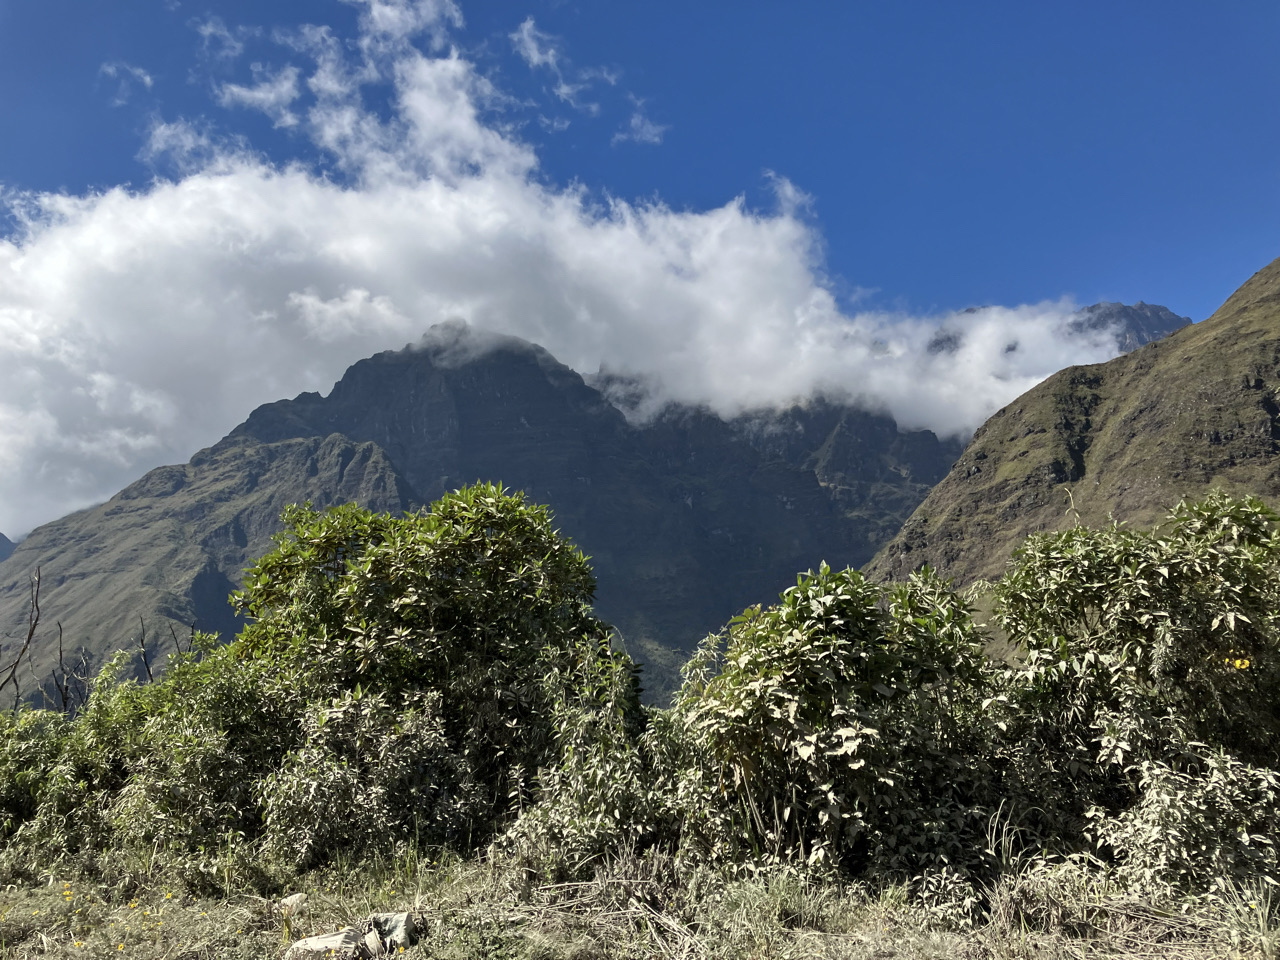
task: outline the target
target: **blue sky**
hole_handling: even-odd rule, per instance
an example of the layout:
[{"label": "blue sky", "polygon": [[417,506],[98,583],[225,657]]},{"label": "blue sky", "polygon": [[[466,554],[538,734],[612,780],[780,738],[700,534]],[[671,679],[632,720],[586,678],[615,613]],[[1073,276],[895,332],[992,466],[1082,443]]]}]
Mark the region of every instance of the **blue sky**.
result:
[{"label": "blue sky", "polygon": [[[892,304],[931,310],[1059,297],[1155,301],[1198,319],[1213,311],[1247,274],[1280,253],[1275,226],[1280,208],[1280,63],[1274,55],[1280,8],[1270,3],[801,3],[541,2],[468,4],[454,40],[509,92],[538,104],[511,116],[538,150],[544,176],[631,198],[657,196],[677,207],[707,208],[741,195],[767,203],[766,170],[785,176],[813,197],[833,275]],[[211,63],[193,26],[216,16],[229,26],[280,29],[311,20],[354,33],[359,10],[336,0],[194,3],[94,0],[0,1],[1,182],[10,188],[71,189],[145,183],[157,172],[137,156],[154,117],[200,117],[245,133],[274,159],[298,154],[297,137],[280,136],[265,117],[228,116],[209,100],[211,81],[251,77],[245,67],[275,54],[265,36],[245,36],[248,52],[235,65]],[[549,72],[528,70],[507,39],[529,16],[560,48],[570,83],[592,68],[616,75],[617,85],[588,80],[584,99],[601,107],[596,117],[555,98]],[[629,97],[642,98],[644,114],[663,129],[661,145],[611,142],[635,110]],[[153,86],[102,71],[120,63],[146,70]],[[570,123],[560,134],[538,127],[535,114]]]},{"label": "blue sky", "polygon": [[[0,244],[0,428],[0,529],[11,534],[108,495],[152,465],[180,460],[221,436],[258,403],[329,385],[356,358],[414,340],[429,323],[455,318],[537,340],[579,370],[622,369],[648,379],[655,399],[700,403],[726,413],[828,392],[892,412],[905,425],[964,435],[998,407],[1065,363],[1105,360],[1115,344],[1066,336],[1064,323],[1076,306],[1103,300],[1158,302],[1200,320],[1279,251],[1278,6],[1260,3],[728,3],[387,0],[192,3],[188,0],[0,0],[0,187],[7,232]],[[940,327],[960,332],[963,350],[938,358],[925,348]]]}]

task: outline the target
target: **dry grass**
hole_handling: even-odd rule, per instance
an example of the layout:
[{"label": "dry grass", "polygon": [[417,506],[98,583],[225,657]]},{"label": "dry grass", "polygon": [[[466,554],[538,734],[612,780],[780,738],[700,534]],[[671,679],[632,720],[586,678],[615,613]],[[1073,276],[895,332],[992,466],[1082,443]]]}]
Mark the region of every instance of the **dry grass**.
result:
[{"label": "dry grass", "polygon": [[497,960],[596,960],[600,958],[715,960],[822,958],[833,960],[925,960],[930,957],[981,960],[1106,957],[1212,960],[1277,957],[1277,903],[1245,890],[1213,901],[1176,908],[1126,895],[1096,877],[1063,867],[1027,870],[988,891],[986,920],[969,928],[949,928],[946,911],[913,901],[905,888],[834,884],[786,873],[737,879],[709,870],[682,870],[667,857],[636,857],[601,869],[591,882],[538,883],[511,865],[411,857],[309,874],[289,888],[309,895],[308,910],[288,929],[271,899],[250,896],[209,901],[158,885],[125,899],[116,889],[60,878],[0,891],[0,958],[136,958],[140,960],[227,960],[280,957],[290,940],[355,924],[373,912],[410,911],[420,918],[425,939],[402,955],[408,960],[482,958]]}]

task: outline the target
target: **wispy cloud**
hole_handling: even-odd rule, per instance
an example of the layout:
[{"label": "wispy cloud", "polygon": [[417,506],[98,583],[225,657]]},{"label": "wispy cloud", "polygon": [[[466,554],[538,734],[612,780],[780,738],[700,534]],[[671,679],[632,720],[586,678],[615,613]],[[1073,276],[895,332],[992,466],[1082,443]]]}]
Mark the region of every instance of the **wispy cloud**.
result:
[{"label": "wispy cloud", "polygon": [[[604,367],[643,378],[653,389],[641,416],[669,401],[699,404],[727,414],[826,393],[892,412],[903,425],[961,434],[1061,365],[1107,359],[1117,348],[1104,330],[1081,337],[1069,331],[1073,303],[1057,302],[921,317],[851,310],[838,299],[822,260],[822,238],[800,192],[778,177],[772,206],[755,210],[741,199],[710,209],[673,209],[655,201],[635,203],[548,183],[529,144],[490,121],[487,106],[502,96],[468,59],[435,40],[455,19],[449,4],[366,3],[356,43],[344,43],[322,28],[296,31],[297,74],[269,69],[227,102],[290,113],[306,155],[319,151],[348,173],[339,181],[299,161],[275,165],[235,138],[177,118],[156,123],[146,149],[171,160],[178,173],[138,189],[7,195],[7,206],[19,229],[0,244],[0,529],[11,535],[116,491],[151,466],[182,460],[219,438],[257,404],[329,386],[358,358],[417,339],[430,324],[452,318],[537,341],[579,371]],[[365,105],[370,87],[385,84],[376,94],[390,112]],[[942,329],[947,349],[929,350]],[[420,34],[429,52],[404,38]]]},{"label": "wispy cloud", "polygon": [[530,16],[514,31],[509,36],[517,52],[531,68],[545,67],[559,74],[559,53],[554,45],[550,36],[537,29],[534,18]]},{"label": "wispy cloud", "polygon": [[644,100],[632,98],[634,108],[628,123],[623,129],[614,134],[611,142],[615,145],[627,141],[644,144],[659,145],[670,126],[657,124],[644,113]]},{"label": "wispy cloud", "polygon": [[102,64],[99,69],[99,75],[116,81],[116,90],[111,102],[111,106],[122,106],[129,101],[135,85],[139,85],[148,90],[152,89],[154,82],[152,76],[142,68],[120,61],[111,61]]},{"label": "wispy cloud", "polygon": [[220,84],[217,89],[218,102],[225,107],[238,106],[258,110],[268,115],[277,127],[292,127],[298,123],[298,118],[289,107],[300,97],[299,82],[301,72],[297,67],[290,65],[273,72],[261,64],[256,63],[250,68],[257,83],[251,86],[229,83]]},{"label": "wispy cloud", "polygon": [[220,60],[234,60],[244,52],[246,34],[251,32],[239,27],[233,33],[220,17],[208,16],[203,20],[195,21],[192,25],[201,39],[201,49],[206,56]]},{"label": "wispy cloud", "polygon": [[449,29],[463,26],[463,15],[454,0],[341,0],[362,9],[359,42],[366,52],[375,51],[388,52],[399,48],[414,37],[425,35],[433,51],[443,50],[448,44]]},{"label": "wispy cloud", "polygon": [[509,37],[516,52],[531,69],[546,69],[553,77],[552,92],[558,99],[583,112],[593,115],[599,115],[600,107],[597,102],[583,98],[583,94],[589,91],[594,82],[602,80],[612,85],[617,79],[616,74],[599,68],[573,71],[569,69],[555,38],[539,30],[532,16],[528,17]]}]

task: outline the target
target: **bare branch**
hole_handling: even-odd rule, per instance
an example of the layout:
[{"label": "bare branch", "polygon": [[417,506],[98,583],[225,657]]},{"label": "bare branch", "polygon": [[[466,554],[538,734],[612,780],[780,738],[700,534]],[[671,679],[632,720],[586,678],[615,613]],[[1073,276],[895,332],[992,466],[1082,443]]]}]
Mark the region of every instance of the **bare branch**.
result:
[{"label": "bare branch", "polygon": [[146,633],[145,622],[140,615],[141,634],[139,638],[142,660],[149,682],[154,682],[153,672],[150,664],[146,644]]},{"label": "bare branch", "polygon": [[17,692],[18,688],[17,673],[23,657],[27,656],[38,627],[40,616],[39,597],[41,578],[40,568],[38,566],[35,575],[31,578],[30,589],[29,618],[29,625],[26,638],[16,658],[10,666],[0,668],[0,673],[8,672],[8,676],[0,684],[1,691],[12,682]]},{"label": "bare branch", "polygon": [[58,666],[61,673],[61,680],[57,670],[53,675],[53,682],[60,696],[62,712],[66,713],[70,712],[70,692],[67,673],[64,662],[63,639],[63,629],[61,623],[57,620],[58,634]]}]

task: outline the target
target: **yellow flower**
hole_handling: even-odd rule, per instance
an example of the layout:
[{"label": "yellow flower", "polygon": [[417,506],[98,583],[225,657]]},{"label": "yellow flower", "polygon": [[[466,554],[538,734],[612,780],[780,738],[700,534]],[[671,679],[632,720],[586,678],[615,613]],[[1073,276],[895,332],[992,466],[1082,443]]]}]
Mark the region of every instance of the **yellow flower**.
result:
[{"label": "yellow flower", "polygon": [[172,894],[173,893],[169,892],[165,894],[165,899],[168,900],[172,899]]},{"label": "yellow flower", "polygon": [[1239,670],[1249,669],[1250,663],[1249,659],[1238,659],[1234,661],[1234,666]]}]

